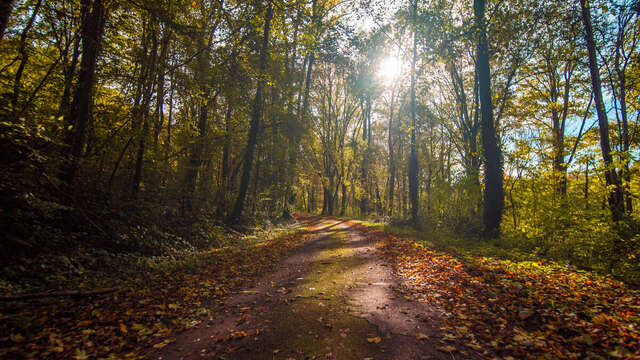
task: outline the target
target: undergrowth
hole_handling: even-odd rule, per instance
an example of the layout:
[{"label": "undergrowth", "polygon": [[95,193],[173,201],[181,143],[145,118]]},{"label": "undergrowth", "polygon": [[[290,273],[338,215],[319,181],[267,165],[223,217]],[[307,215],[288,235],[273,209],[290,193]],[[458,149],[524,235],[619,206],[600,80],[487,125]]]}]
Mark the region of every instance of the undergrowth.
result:
[{"label": "undergrowth", "polygon": [[[476,258],[491,258],[522,263],[546,261],[555,265],[581,270],[593,271],[605,276],[609,275],[636,288],[640,287],[640,265],[637,260],[637,254],[631,252],[623,257],[613,256],[612,243],[616,233],[609,228],[593,225],[588,232],[576,232],[566,228],[563,234],[557,234],[553,239],[529,238],[523,233],[505,232],[501,237],[494,239],[485,239],[444,226],[422,225],[418,231],[405,222],[392,220],[383,222],[371,221],[361,221],[363,225],[375,227],[390,233],[410,238],[425,247],[449,253],[469,261]],[[630,236],[626,243],[626,248],[637,248],[638,236]],[[631,225],[621,225],[621,231],[632,232]]]}]

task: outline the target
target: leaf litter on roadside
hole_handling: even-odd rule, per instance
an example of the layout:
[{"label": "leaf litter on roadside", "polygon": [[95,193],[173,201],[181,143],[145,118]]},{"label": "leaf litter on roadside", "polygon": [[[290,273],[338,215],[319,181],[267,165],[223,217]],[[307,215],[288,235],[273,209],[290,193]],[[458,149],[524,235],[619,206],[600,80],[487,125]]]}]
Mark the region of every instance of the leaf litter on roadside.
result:
[{"label": "leaf litter on roadside", "polygon": [[372,227],[358,225],[359,230],[382,241],[382,250],[412,293],[414,300],[426,302],[443,310],[446,314],[442,329],[443,333],[441,350],[447,352],[455,351],[455,344],[461,344],[486,357],[508,357],[538,359],[573,359],[640,358],[640,298],[639,293],[614,280],[552,263],[532,262],[516,262],[479,257],[471,257],[463,262],[447,254],[422,247],[410,239],[393,235]]},{"label": "leaf litter on roadside", "polygon": [[[135,286],[130,286],[108,296],[70,300],[66,299],[19,304],[28,309],[28,316],[18,316],[0,324],[0,358],[40,359],[45,358],[103,359],[114,358],[138,359],[146,357],[145,351],[150,348],[161,349],[176,340],[168,337],[173,333],[197,325],[214,317],[214,311],[225,294],[276,265],[295,248],[305,242],[315,225],[308,221],[309,228],[275,238],[271,237],[243,248],[231,248],[213,249],[199,254],[201,266],[197,272],[173,271],[160,271],[154,274],[143,274]],[[6,316],[11,309],[0,308],[0,317]],[[238,331],[231,338],[240,338],[247,335]]]}]

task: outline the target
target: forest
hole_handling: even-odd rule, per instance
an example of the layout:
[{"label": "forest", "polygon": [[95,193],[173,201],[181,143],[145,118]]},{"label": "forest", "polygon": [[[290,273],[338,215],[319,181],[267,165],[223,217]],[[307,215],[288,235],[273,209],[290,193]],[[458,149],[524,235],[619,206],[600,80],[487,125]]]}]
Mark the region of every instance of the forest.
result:
[{"label": "forest", "polygon": [[[279,359],[640,358],[640,346],[640,149],[640,2],[636,0],[247,0],[1,0],[0,11],[0,358],[162,358]],[[310,333],[287,345],[282,342],[302,326]],[[373,286],[395,278],[384,292]]]}]

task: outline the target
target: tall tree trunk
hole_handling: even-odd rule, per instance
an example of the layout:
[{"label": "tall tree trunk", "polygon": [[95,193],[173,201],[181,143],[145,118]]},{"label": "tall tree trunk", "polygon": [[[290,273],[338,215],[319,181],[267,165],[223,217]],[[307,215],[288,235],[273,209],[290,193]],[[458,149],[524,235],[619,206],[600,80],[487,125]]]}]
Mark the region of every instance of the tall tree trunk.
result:
[{"label": "tall tree trunk", "polygon": [[159,135],[164,125],[164,105],[166,93],[165,80],[165,74],[167,66],[169,46],[171,41],[171,28],[165,28],[161,43],[162,47],[159,64],[157,86],[156,107],[154,117],[154,149],[157,149],[159,141]]},{"label": "tall tree trunk", "polygon": [[246,195],[248,189],[255,148],[257,143],[262,113],[263,91],[265,85],[264,74],[266,70],[271,22],[273,15],[273,3],[269,0],[268,1],[265,17],[265,22],[259,66],[259,77],[254,101],[252,111],[251,120],[246,151],[244,160],[242,177],[238,194],[233,210],[228,221],[233,222],[238,222],[244,208]]},{"label": "tall tree trunk", "polygon": [[0,40],[2,40],[11,14],[12,13],[14,0],[1,0],[0,3]]},{"label": "tall tree trunk", "polygon": [[[198,130],[198,133],[190,151],[187,170],[185,174],[185,204],[187,212],[193,211],[192,205],[195,193],[198,177],[202,164],[202,156],[208,129],[208,117],[209,106],[210,102],[215,102],[215,97],[211,100],[211,89],[207,73],[209,69],[209,51],[201,51],[198,57],[198,71],[200,79],[199,90],[199,106],[198,117],[196,125]],[[198,40],[198,48],[202,49],[206,49],[208,44],[204,42],[203,34]]]},{"label": "tall tree trunk", "polygon": [[392,138],[393,130],[394,101],[395,99],[395,88],[393,88],[391,96],[389,110],[388,142],[389,154],[389,195],[388,216],[393,216],[394,202],[395,178],[395,162],[393,144]]},{"label": "tall tree trunk", "polygon": [[227,194],[230,188],[230,167],[229,163],[231,140],[231,118],[233,110],[229,97],[226,101],[229,101],[225,115],[225,135],[221,163],[221,172],[219,189],[218,193],[217,215],[222,216],[227,210]]},{"label": "tall tree trunk", "polygon": [[309,196],[309,206],[308,211],[311,213],[315,212],[316,208],[316,192],[315,194],[316,189],[314,185],[312,184],[310,185]]},{"label": "tall tree trunk", "polygon": [[[58,117],[62,116],[68,119],[68,114],[71,101],[70,97],[73,86],[74,74],[75,76],[78,61],[80,56],[80,41],[81,37],[76,35],[74,38],[73,49],[70,63],[65,55],[64,68],[64,82],[62,96],[58,111]],[[74,124],[65,124],[67,128]]]},{"label": "tall tree trunk", "polygon": [[585,206],[585,210],[589,210],[589,164],[589,160],[586,161],[585,170],[585,179],[584,192]]},{"label": "tall tree trunk", "polygon": [[[604,163],[606,184],[613,189],[608,193],[608,203],[612,216],[614,222],[622,220],[624,213],[624,199],[622,187],[617,172],[613,166],[613,159],[611,153],[610,140],[608,128],[608,120],[604,105],[601,87],[601,83],[596,55],[597,56],[593,34],[590,10],[586,0],[580,0],[581,11],[584,28],[584,35],[588,53],[589,67],[594,95],[599,128],[601,150]],[[617,240],[614,246],[616,247],[616,251],[620,251],[620,244]]]},{"label": "tall tree trunk", "polygon": [[43,0],[38,0],[27,23],[21,33],[19,49],[20,57],[20,62],[16,71],[13,87],[12,102],[13,111],[17,112],[19,108],[18,104],[22,87],[22,77],[29,58],[29,54],[27,51],[27,46],[28,34],[33,26],[41,6]]},{"label": "tall tree trunk", "polygon": [[623,60],[624,64],[623,66],[620,60],[621,56],[621,52],[624,52],[625,40],[625,26],[619,26],[618,31],[618,35],[616,43],[616,54],[614,62],[614,68],[618,82],[617,89],[612,84],[612,91],[618,93],[618,102],[620,105],[620,116],[619,121],[622,125],[621,144],[622,150],[624,154],[623,163],[623,168],[620,175],[622,177],[621,181],[623,188],[623,193],[625,198],[626,210],[626,214],[631,214],[633,211],[633,199],[630,188],[631,176],[629,155],[631,137],[629,130],[627,104],[627,86],[626,69],[628,62]]},{"label": "tall tree trunk", "polygon": [[416,144],[416,104],[415,83],[416,81],[415,66],[417,54],[416,17],[417,7],[417,0],[413,0],[412,18],[413,24],[413,45],[411,65],[410,105],[411,121],[410,144],[409,169],[408,173],[409,181],[409,199],[411,206],[411,221],[415,227],[418,223],[419,192],[418,185],[418,162]]},{"label": "tall tree trunk", "polygon": [[332,216],[334,215],[335,193],[333,190],[334,188],[335,181],[335,177],[332,175],[329,180],[329,185],[326,191],[327,191],[328,198],[327,203],[327,211],[328,215]]},{"label": "tall tree trunk", "polygon": [[[360,210],[361,216],[366,216],[368,212],[368,177],[367,175],[368,157],[369,154],[366,148],[362,158],[360,179],[363,190],[362,192],[360,204]],[[360,104],[363,130],[362,135],[362,140],[365,141],[367,140],[367,113],[364,96],[360,100]]]},{"label": "tall tree trunk", "polygon": [[346,211],[347,193],[347,186],[344,181],[343,181],[341,185],[341,203],[340,216],[344,216]]},{"label": "tall tree trunk", "polygon": [[101,45],[106,15],[104,4],[104,0],[82,0],[82,23],[81,32],[83,49],[78,80],[75,92],[66,123],[73,124],[72,128],[68,131],[65,141],[68,148],[67,153],[67,161],[61,177],[71,189],[76,174],[85,143],[86,132],[89,125],[91,108],[93,101],[93,90],[95,82],[95,71]]},{"label": "tall tree trunk", "polygon": [[142,180],[142,174],[147,137],[149,136],[149,131],[150,127],[149,120],[149,110],[156,77],[156,72],[158,49],[158,44],[156,24],[155,19],[150,22],[151,32],[152,47],[147,67],[147,76],[142,78],[146,79],[144,86],[142,103],[137,112],[137,127],[141,122],[142,128],[138,130],[138,145],[136,153],[136,160],[134,168],[134,173],[132,181],[130,198],[134,200],[138,198],[140,187]]},{"label": "tall tree trunk", "polygon": [[[629,132],[627,108],[626,91],[626,78],[624,70],[620,71],[618,76],[619,80],[619,94],[618,98],[620,103],[620,109],[622,124],[622,138],[623,151],[625,152],[625,156],[629,156],[628,152],[630,151],[630,136]],[[630,187],[631,179],[630,162],[628,158],[625,158],[623,162],[624,164],[623,178],[625,182],[624,187],[624,192],[626,207],[626,213],[630,215],[633,211],[633,198]]]},{"label": "tall tree trunk", "polygon": [[[551,110],[552,117],[553,147],[554,156],[553,161],[553,168],[555,175],[556,186],[555,187],[555,192],[562,202],[564,207],[566,205],[564,201],[566,195],[567,185],[567,167],[564,156],[565,140],[565,126],[568,113],[570,92],[571,88],[571,80],[574,67],[572,60],[566,60],[564,67],[564,88],[562,94],[562,109],[558,110],[554,105]],[[549,50],[547,61],[547,70],[550,90],[549,99],[551,103],[556,104],[560,102],[560,82],[556,74],[556,70],[552,65],[551,55]]]},{"label": "tall tree trunk", "polygon": [[175,85],[174,75],[172,73],[171,80],[171,88],[169,98],[169,112],[167,122],[167,138],[166,142],[165,147],[166,156],[168,157],[171,144],[171,136],[173,120],[174,97]]},{"label": "tall tree trunk", "polygon": [[251,205],[252,205],[252,212],[255,213],[257,208],[258,202],[258,197],[257,199],[258,191],[258,185],[261,174],[261,168],[263,161],[260,156],[259,156],[257,160],[256,169],[256,174],[253,179],[253,193]]},{"label": "tall tree trunk", "polygon": [[491,95],[491,82],[488,47],[486,33],[485,0],[474,0],[474,10],[477,41],[477,59],[476,70],[478,74],[480,103],[481,107],[481,126],[482,144],[485,168],[484,211],[483,215],[484,237],[497,237],[500,233],[500,227],[504,205],[503,172],[502,154],[498,142],[493,115],[493,107]]},{"label": "tall tree trunk", "polygon": [[[307,68],[306,73],[304,93],[303,97],[302,110],[298,109],[298,113],[299,121],[302,121],[306,115],[308,109],[309,99],[310,85],[315,58],[315,44],[308,57]],[[312,0],[312,21],[316,28],[316,30],[319,26],[319,15],[317,7],[317,0]],[[271,3],[268,4],[271,6]],[[265,35],[268,37],[268,34]]]}]

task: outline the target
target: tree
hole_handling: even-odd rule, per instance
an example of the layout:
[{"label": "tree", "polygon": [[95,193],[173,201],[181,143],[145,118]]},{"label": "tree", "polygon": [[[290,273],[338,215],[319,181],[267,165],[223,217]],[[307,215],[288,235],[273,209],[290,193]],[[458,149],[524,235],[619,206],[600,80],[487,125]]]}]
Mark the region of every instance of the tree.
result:
[{"label": "tree", "polygon": [[95,79],[96,65],[101,45],[106,17],[106,12],[104,0],[82,0],[81,4],[82,22],[81,26],[82,56],[76,89],[66,123],[69,125],[65,142],[67,146],[67,163],[63,171],[62,179],[68,184],[71,189],[85,144],[87,129],[90,121]]},{"label": "tree", "polygon": [[497,237],[500,233],[500,226],[504,205],[503,172],[502,153],[499,145],[494,121],[491,88],[491,76],[489,62],[489,53],[486,33],[485,0],[474,0],[475,32],[477,44],[477,67],[481,113],[481,125],[482,145],[485,169],[484,210],[483,216],[484,232],[484,237]]},{"label": "tree", "polygon": [[254,153],[258,139],[258,133],[260,125],[262,113],[263,92],[266,81],[265,76],[265,72],[267,64],[269,45],[269,38],[271,22],[273,15],[273,5],[271,0],[268,0],[265,16],[263,37],[260,51],[259,74],[255,96],[252,109],[251,121],[243,163],[243,169],[240,186],[234,207],[229,219],[231,223],[238,222],[243,210],[250,179]]},{"label": "tree", "polygon": [[416,26],[417,18],[417,0],[413,0],[412,7],[412,14],[413,40],[411,65],[410,106],[411,123],[410,134],[410,150],[408,170],[409,186],[409,195],[411,206],[411,220],[415,227],[418,225],[419,198],[418,179],[418,158],[416,144],[416,129],[417,125],[416,118],[416,72],[417,42]]},{"label": "tree", "polygon": [[[605,167],[605,177],[607,185],[612,188],[608,195],[608,203],[612,218],[614,222],[622,220],[624,215],[624,197],[619,175],[616,170],[613,163],[612,150],[610,145],[609,126],[608,120],[603,99],[595,42],[593,36],[590,8],[586,0],[580,0],[581,14],[584,27],[584,36],[588,54],[589,68],[599,128],[601,152]],[[618,252],[620,245],[616,241]]]}]

